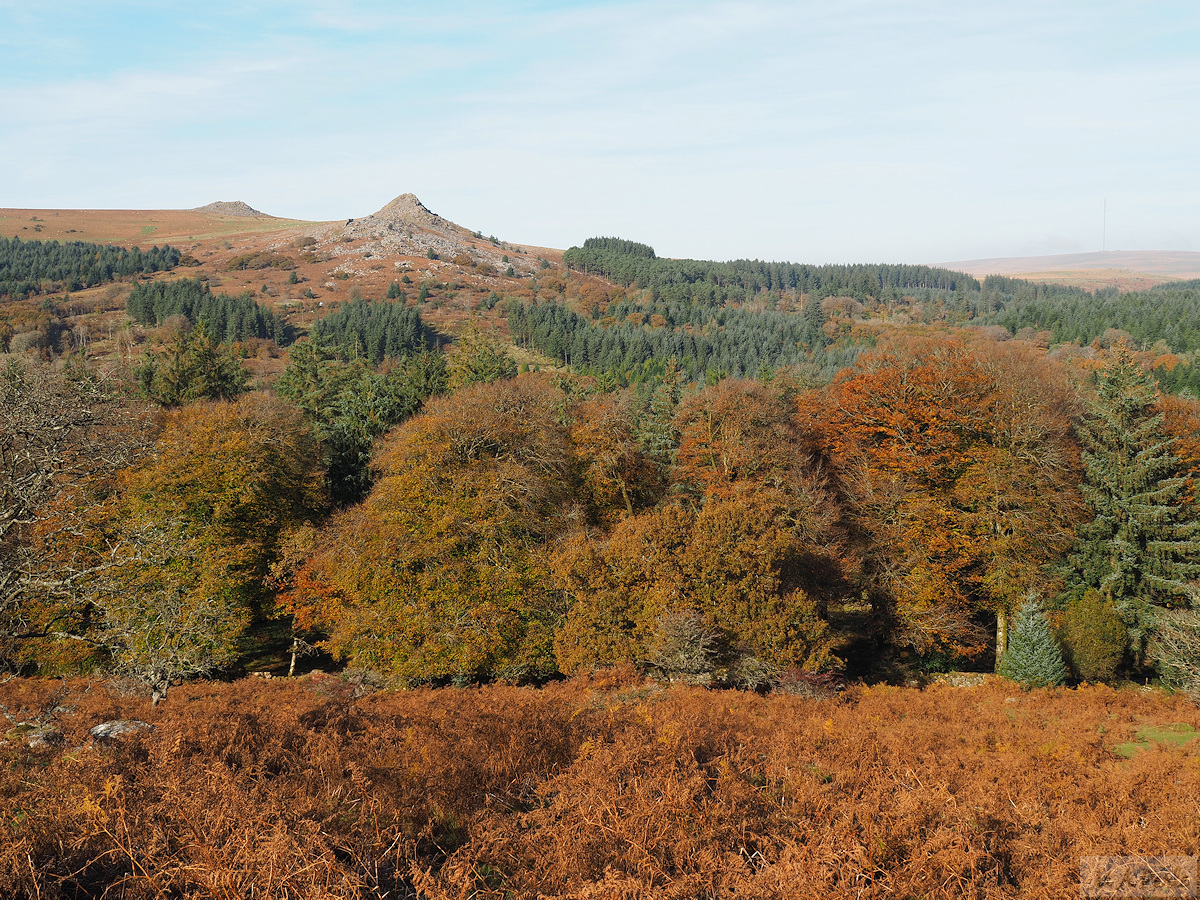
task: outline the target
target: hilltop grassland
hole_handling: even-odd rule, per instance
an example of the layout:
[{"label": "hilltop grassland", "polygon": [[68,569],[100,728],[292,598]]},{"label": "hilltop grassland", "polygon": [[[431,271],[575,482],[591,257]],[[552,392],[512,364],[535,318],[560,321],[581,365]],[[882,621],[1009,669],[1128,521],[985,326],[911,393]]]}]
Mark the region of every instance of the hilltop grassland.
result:
[{"label": "hilltop grassland", "polygon": [[[1176,696],[1103,687],[1025,692],[999,679],[974,688],[856,688],[827,699],[654,686],[629,672],[529,689],[507,687],[371,692],[362,679],[314,674],[300,679],[187,684],[156,710],[92,683],[13,680],[0,687],[0,699],[13,714],[52,705],[63,743],[33,750],[13,739],[0,747],[0,893],[7,897],[356,897],[501,898],[1078,897],[1080,857],[1098,855],[1187,855],[1200,853],[1200,828],[1193,799],[1200,794],[1200,741],[1156,742],[1164,724],[1184,733],[1200,724],[1200,711]],[[117,717],[142,719],[155,727],[101,745],[86,737],[90,726]]]},{"label": "hilltop grassland", "polygon": [[156,244],[223,239],[231,236],[269,233],[310,224],[301,220],[280,218],[262,214],[251,216],[200,210],[81,210],[15,209],[0,209],[0,237],[19,237],[23,240],[97,241],[105,243],[147,246]]}]

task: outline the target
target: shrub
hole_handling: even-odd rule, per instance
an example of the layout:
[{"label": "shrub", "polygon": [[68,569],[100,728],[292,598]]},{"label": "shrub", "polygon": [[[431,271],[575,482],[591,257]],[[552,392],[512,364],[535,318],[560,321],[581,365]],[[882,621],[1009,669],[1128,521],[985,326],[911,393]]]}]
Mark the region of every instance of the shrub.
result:
[{"label": "shrub", "polygon": [[777,686],[781,676],[779,668],[767,660],[747,649],[739,649],[729,664],[714,673],[715,679],[720,686],[760,692],[764,692]]},{"label": "shrub", "polygon": [[684,610],[664,614],[657,620],[656,629],[650,644],[647,662],[669,681],[696,684],[709,682],[716,666],[720,636],[718,631],[707,624],[699,613],[693,610]]},{"label": "shrub", "polygon": [[1112,603],[1093,590],[1089,590],[1079,599],[1067,606],[1063,630],[1068,658],[1075,676],[1081,680],[1095,682],[1111,682],[1123,658],[1128,639],[1127,630]]},{"label": "shrub", "polygon": [[1010,636],[1008,648],[1001,660],[998,669],[1000,675],[1029,687],[1042,687],[1060,684],[1066,680],[1067,672],[1060,648],[1038,603],[1032,599],[1026,601],[1018,610]]},{"label": "shrub", "polygon": [[241,254],[231,259],[226,266],[228,271],[257,270],[269,268],[286,269],[294,269],[295,265],[288,257],[270,252],[257,252]]},{"label": "shrub", "polygon": [[1200,703],[1200,610],[1172,610],[1160,614],[1149,647],[1149,654],[1164,682],[1169,686],[1185,693]]},{"label": "shrub", "polygon": [[845,689],[845,681],[833,672],[817,672],[794,668],[789,668],[780,673],[774,684],[774,691],[808,699],[829,699]]}]

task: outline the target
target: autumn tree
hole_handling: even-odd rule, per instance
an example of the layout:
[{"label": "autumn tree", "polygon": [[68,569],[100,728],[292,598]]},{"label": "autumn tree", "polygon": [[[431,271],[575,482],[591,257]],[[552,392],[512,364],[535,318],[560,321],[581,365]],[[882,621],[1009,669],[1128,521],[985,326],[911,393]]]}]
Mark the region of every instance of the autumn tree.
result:
[{"label": "autumn tree", "polygon": [[720,635],[726,657],[739,648],[779,667],[794,666],[817,669],[835,665],[825,623],[819,618],[816,603],[803,589],[804,562],[789,531],[776,524],[774,511],[759,498],[712,499],[698,511],[674,502],[620,521],[608,537],[579,535],[555,559],[555,575],[573,603],[554,644],[559,664],[566,674],[626,662],[645,663],[655,656],[662,620],[681,615],[695,615]]},{"label": "autumn tree", "polygon": [[52,666],[89,653],[89,645],[82,639],[88,624],[89,606],[83,584],[113,564],[113,547],[107,545],[99,554],[79,549],[93,512],[105,502],[117,474],[140,459],[153,439],[154,425],[147,405],[130,400],[117,382],[103,373],[85,368],[78,359],[59,367],[8,359],[0,365],[0,668],[40,664]]},{"label": "autumn tree", "polygon": [[580,515],[574,503],[575,474],[560,393],[544,378],[530,376],[472,386],[431,401],[424,411],[388,434],[376,460],[380,476],[364,503],[339,514],[314,541],[310,555],[286,577],[291,586],[284,598],[300,626],[325,632],[327,647],[339,657],[390,672],[412,682],[500,677],[515,680],[541,677],[555,670],[550,642],[563,611],[561,593],[552,587],[540,548]]},{"label": "autumn tree", "polygon": [[604,525],[612,525],[624,515],[632,515],[657,501],[665,489],[665,471],[647,451],[639,436],[639,410],[636,398],[628,390],[618,393],[603,393],[577,402],[571,409],[571,426],[572,451],[582,478],[584,493],[593,520]]},{"label": "autumn tree", "polygon": [[277,554],[280,535],[313,518],[322,503],[312,431],[293,408],[267,395],[254,394],[232,403],[193,404],[171,414],[149,460],[129,472],[94,540],[115,545],[118,564],[90,583],[96,614],[92,639],[108,650],[116,668],[143,680],[159,699],[178,680],[205,674],[230,664],[236,658],[237,640],[253,620],[271,611],[265,578]]},{"label": "autumn tree", "polygon": [[679,438],[671,477],[675,489],[699,504],[741,497],[753,502],[793,541],[793,553],[804,562],[796,571],[807,594],[817,601],[824,616],[829,600],[848,591],[844,570],[856,564],[847,555],[839,520],[841,512],[837,498],[826,487],[824,475],[804,445],[794,418],[795,408],[791,393],[750,380],[728,379],[682,398],[673,421]]},{"label": "autumn tree", "polygon": [[716,385],[684,397],[674,419],[679,435],[672,480],[690,488],[699,495],[720,498],[734,496],[748,490],[786,490],[788,481],[805,461],[798,444],[790,401],[756,381],[725,379]]},{"label": "autumn tree", "polygon": [[837,475],[838,489],[849,511],[856,546],[864,562],[862,581],[895,642],[922,654],[977,656],[989,644],[981,625],[985,615],[994,616],[1002,652],[1007,617],[1029,589],[1038,588],[1049,567],[1069,544],[1075,509],[1069,411],[1059,402],[1061,378],[1044,362],[1015,351],[974,352],[959,342],[942,339],[902,344],[865,355],[827,390],[810,392],[801,398],[799,422]]}]

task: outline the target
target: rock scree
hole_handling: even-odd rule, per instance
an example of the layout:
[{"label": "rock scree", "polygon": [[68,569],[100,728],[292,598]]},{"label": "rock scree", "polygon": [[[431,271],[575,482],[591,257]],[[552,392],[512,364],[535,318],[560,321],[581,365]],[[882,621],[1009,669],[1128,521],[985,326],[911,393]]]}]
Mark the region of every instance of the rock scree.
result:
[{"label": "rock scree", "polygon": [[240,217],[256,217],[268,215],[253,208],[243,201],[216,201],[203,206],[195,208],[189,211]]}]

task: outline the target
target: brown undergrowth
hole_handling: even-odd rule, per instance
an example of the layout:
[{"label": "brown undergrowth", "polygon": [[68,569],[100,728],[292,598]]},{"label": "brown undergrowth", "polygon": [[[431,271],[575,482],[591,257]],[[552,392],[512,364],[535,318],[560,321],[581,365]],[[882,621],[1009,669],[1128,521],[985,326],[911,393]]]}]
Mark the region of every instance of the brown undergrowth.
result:
[{"label": "brown undergrowth", "polygon": [[[1176,697],[1101,687],[1024,693],[1001,681],[971,688],[857,688],[828,701],[645,685],[633,679],[567,682],[538,690],[503,687],[362,693],[341,678],[320,675],[301,679],[188,685],[154,711],[143,701],[111,696],[102,685],[70,684],[57,720],[64,739],[59,747],[31,749],[15,737],[0,747],[0,896],[16,898],[354,898],[1059,897],[1078,896],[1079,857],[1090,855],[1187,855],[1200,853],[1200,740],[1184,746],[1150,745],[1127,760],[1113,751],[1147,725],[1200,722],[1200,710]],[[56,694],[59,683],[14,680],[0,686],[0,704],[31,711]],[[102,746],[86,738],[89,727],[111,718],[139,718],[155,727]]]}]

